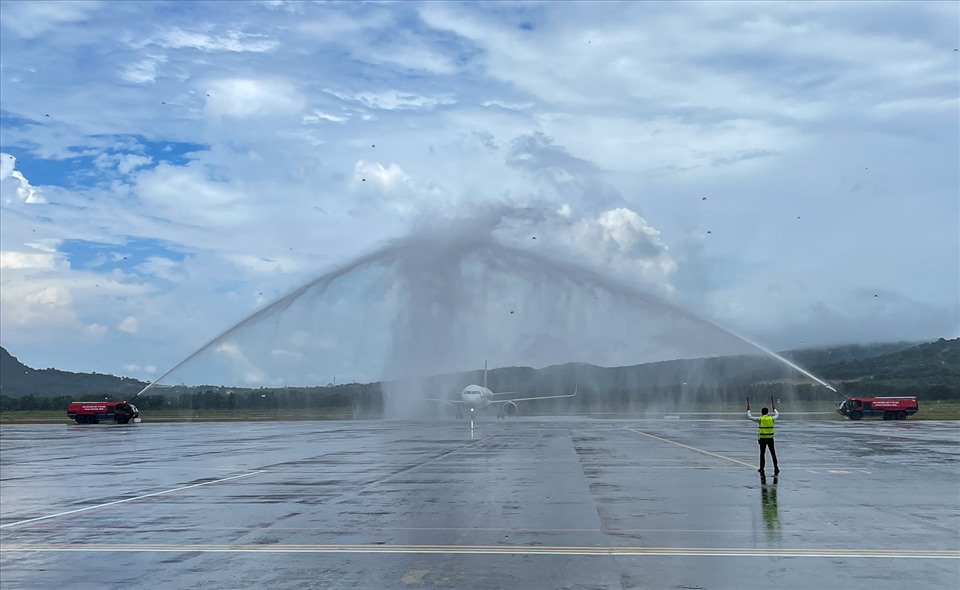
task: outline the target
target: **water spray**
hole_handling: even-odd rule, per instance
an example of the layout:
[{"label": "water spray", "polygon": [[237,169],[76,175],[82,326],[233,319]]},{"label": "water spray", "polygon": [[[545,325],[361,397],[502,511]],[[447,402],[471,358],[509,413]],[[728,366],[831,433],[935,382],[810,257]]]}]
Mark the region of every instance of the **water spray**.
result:
[{"label": "water spray", "polygon": [[[410,290],[412,300],[393,320],[391,328],[393,335],[392,367],[387,367],[386,372],[398,368],[408,372],[443,363],[447,351],[459,349],[453,341],[419,340],[435,333],[438,325],[449,326],[463,315],[462,303],[470,293],[464,282],[477,275],[464,274],[463,268],[518,278],[526,285],[556,284],[590,293],[600,293],[640,310],[657,312],[658,317],[670,316],[740,341],[791,368],[830,390],[839,393],[835,387],[782,356],[731,330],[621,281],[576,264],[501,243],[493,238],[492,231],[509,218],[522,218],[522,211],[498,212],[496,217],[484,220],[467,220],[455,227],[399,239],[380,249],[335,268],[278,298],[214,337],[138,392],[131,401],[200,355],[261,320],[283,313],[300,298],[312,292],[324,293],[334,282],[360,270],[383,268],[393,283]],[[427,323],[420,322],[420,314],[434,312],[438,307],[448,315],[439,318],[426,315]],[[472,231],[460,231],[466,223]],[[577,352],[567,351],[559,354],[569,355]]]}]

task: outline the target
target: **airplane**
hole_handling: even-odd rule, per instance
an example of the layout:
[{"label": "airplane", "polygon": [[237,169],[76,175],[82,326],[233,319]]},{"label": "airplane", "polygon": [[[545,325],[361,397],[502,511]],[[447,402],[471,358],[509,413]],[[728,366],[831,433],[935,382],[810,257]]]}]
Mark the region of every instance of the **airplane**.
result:
[{"label": "airplane", "polygon": [[517,393],[512,391],[502,392],[492,392],[487,385],[487,365],[485,361],[483,377],[483,385],[468,384],[461,393],[461,400],[456,400],[429,398],[425,398],[425,401],[443,402],[455,405],[457,410],[456,418],[464,418],[463,409],[467,408],[472,418],[477,409],[486,409],[492,406],[496,406],[498,411],[497,418],[503,418],[514,415],[518,410],[516,402],[548,399],[567,398],[576,396],[579,390],[577,385],[573,394],[565,395],[545,396],[496,400],[495,396]]}]

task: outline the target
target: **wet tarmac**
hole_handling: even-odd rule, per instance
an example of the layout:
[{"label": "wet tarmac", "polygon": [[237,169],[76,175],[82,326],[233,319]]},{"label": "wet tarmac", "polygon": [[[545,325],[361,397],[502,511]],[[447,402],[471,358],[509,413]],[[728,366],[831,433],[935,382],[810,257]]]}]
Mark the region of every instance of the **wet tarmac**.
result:
[{"label": "wet tarmac", "polygon": [[775,480],[770,463],[764,483],[757,472],[756,426],[745,420],[608,420],[583,418],[479,420],[472,435],[465,422],[317,422],[140,424],[135,426],[4,426],[0,432],[0,581],[2,589],[121,588],[616,588],[695,589],[960,588],[960,422],[793,422],[785,416],[776,427],[781,473]]}]

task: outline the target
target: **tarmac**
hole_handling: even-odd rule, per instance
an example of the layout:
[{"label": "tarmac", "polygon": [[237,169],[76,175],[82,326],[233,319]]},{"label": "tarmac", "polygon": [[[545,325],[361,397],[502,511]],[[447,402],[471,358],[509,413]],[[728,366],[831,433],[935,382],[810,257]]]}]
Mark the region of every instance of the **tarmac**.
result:
[{"label": "tarmac", "polygon": [[960,588],[960,422],[792,421],[786,412],[776,426],[781,473],[774,479],[769,459],[765,481],[757,473],[756,425],[745,420],[615,420],[584,418],[479,418],[473,428],[463,420],[318,422],[179,423],[125,425],[9,425],[0,429],[0,589],[400,588],[787,589]]}]

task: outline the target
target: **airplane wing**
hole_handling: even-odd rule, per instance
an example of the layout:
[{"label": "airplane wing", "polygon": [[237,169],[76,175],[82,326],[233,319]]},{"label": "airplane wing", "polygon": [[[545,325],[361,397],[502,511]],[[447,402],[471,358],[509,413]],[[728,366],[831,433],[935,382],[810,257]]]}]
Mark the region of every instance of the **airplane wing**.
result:
[{"label": "airplane wing", "polygon": [[432,398],[420,398],[421,401],[430,401],[455,404],[460,404],[464,403],[463,400],[444,399]]},{"label": "airplane wing", "polygon": [[495,396],[511,394],[515,394],[518,392],[514,391],[508,391],[504,392],[492,392],[492,395]]},{"label": "airplane wing", "polygon": [[576,396],[578,392],[578,387],[576,387],[574,393],[566,395],[545,396],[522,398],[518,398],[506,400],[494,400],[490,402],[490,405],[510,402],[523,401],[542,400],[547,399],[570,398]]}]

